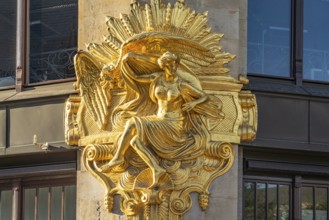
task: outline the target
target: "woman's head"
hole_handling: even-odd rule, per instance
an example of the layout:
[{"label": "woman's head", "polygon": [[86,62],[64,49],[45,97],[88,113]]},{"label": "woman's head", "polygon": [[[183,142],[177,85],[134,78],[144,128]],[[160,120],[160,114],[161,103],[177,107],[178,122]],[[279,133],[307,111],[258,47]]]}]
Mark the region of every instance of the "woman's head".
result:
[{"label": "woman's head", "polygon": [[162,55],[158,60],[158,63],[161,69],[165,69],[168,68],[171,72],[175,72],[177,68],[177,64],[179,64],[179,57],[175,54],[174,54],[169,51],[168,51]]}]

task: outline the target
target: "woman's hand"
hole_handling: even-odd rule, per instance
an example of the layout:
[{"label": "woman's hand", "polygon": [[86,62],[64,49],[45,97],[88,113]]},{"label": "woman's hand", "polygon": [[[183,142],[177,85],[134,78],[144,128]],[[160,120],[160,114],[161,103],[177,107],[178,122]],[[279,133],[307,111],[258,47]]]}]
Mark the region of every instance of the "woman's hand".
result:
[{"label": "woman's hand", "polygon": [[197,104],[196,102],[192,101],[185,103],[182,105],[182,110],[185,111],[189,111],[193,109]]}]

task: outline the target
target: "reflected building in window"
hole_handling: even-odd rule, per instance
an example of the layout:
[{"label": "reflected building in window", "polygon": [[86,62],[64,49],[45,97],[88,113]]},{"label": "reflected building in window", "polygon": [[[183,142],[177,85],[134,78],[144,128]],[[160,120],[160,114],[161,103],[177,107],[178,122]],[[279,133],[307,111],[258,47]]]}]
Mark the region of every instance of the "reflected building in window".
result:
[{"label": "reflected building in window", "polygon": [[76,0],[72,0],[59,3],[58,1],[42,0],[30,1],[29,20],[29,58],[28,83],[34,83],[71,78],[75,77],[73,58],[77,51],[77,17],[78,5]]},{"label": "reflected building in window", "polygon": [[16,63],[16,19],[17,15],[16,10],[17,7],[16,0],[8,1],[10,0],[0,1],[0,17],[1,21],[0,30],[0,87],[4,87],[11,86],[15,85]]}]

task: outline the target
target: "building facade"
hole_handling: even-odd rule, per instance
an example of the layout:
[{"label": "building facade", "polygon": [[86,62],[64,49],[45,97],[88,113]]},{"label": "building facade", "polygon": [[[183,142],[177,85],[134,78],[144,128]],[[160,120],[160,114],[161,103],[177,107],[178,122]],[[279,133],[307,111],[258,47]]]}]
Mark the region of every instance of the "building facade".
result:
[{"label": "building facade", "polygon": [[248,1],[248,22],[247,45],[248,73],[250,81],[249,88],[256,93],[259,107],[259,128],[257,138],[253,144],[243,146],[244,170],[243,174],[244,182],[244,219],[328,219],[328,150],[328,133],[329,119],[325,112],[328,110],[328,75],[326,55],[328,51],[328,44],[325,39],[328,34],[327,30],[323,30],[323,24],[329,20],[325,12],[329,7],[326,1],[305,1]]},{"label": "building facade", "polygon": [[[256,94],[258,106],[258,131],[256,140],[251,143],[243,143],[235,146],[236,161],[230,171],[212,183],[208,211],[203,211],[195,206],[185,215],[185,219],[243,219],[247,220],[262,219],[329,219],[329,132],[329,98],[329,42],[329,31],[326,27],[329,20],[329,3],[325,0],[281,0],[277,1],[261,0],[186,0],[185,4],[201,13],[207,10],[211,27],[214,31],[225,34],[220,42],[223,49],[238,56],[229,66],[232,77],[247,76],[250,82],[245,88]],[[65,143],[64,130],[64,104],[69,95],[77,93],[73,86],[75,79],[73,56],[79,49],[85,49],[85,43],[100,42],[107,35],[106,16],[119,17],[120,13],[129,14],[131,1],[97,0],[1,0],[0,6],[0,219],[119,219],[121,214],[118,197],[113,214],[106,212],[103,204],[104,190],[99,182],[88,173],[81,162],[81,149],[75,146],[69,146]],[[192,194],[193,204],[197,204],[197,197]],[[165,1],[175,5],[175,0]]]}]

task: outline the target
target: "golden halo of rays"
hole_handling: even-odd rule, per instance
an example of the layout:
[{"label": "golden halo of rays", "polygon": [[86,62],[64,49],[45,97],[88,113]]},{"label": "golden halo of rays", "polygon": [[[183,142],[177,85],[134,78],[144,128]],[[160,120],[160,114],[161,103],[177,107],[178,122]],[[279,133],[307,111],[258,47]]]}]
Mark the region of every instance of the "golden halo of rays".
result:
[{"label": "golden halo of rays", "polygon": [[130,14],[120,14],[120,18],[111,17],[107,17],[106,23],[108,27],[109,35],[104,37],[104,41],[100,44],[92,43],[86,46],[90,53],[103,65],[117,65],[120,61],[120,59],[125,51],[122,50],[131,40],[135,41],[153,37],[156,38],[152,33],[165,36],[165,38],[176,38],[176,41],[155,39],[153,43],[153,47],[159,47],[170,44],[175,48],[175,43],[183,46],[176,47],[185,50],[184,46],[202,51],[201,56],[205,59],[198,57],[198,51],[191,50],[190,54],[186,53],[179,54],[183,61],[187,66],[195,68],[198,74],[225,74],[230,71],[223,66],[235,58],[235,55],[222,51],[222,47],[218,44],[223,35],[212,31],[208,25],[208,12],[198,13],[188,7],[183,0],[179,0],[173,5],[164,3],[160,0],[151,0],[150,4],[141,5],[137,0],[133,0],[130,5],[131,9]]}]

